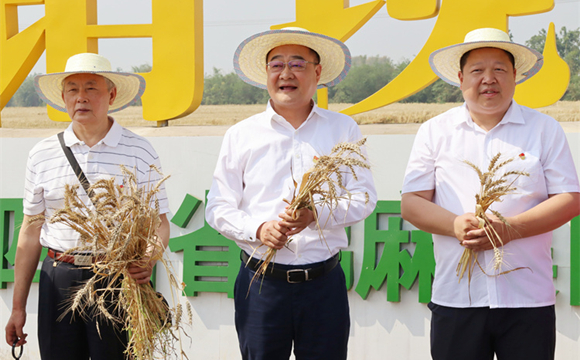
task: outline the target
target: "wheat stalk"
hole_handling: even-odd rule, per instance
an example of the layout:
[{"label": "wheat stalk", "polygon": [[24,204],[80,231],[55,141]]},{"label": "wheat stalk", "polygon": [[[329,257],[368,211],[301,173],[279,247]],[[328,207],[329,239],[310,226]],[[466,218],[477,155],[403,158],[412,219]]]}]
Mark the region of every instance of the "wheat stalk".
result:
[{"label": "wheat stalk", "polygon": [[[486,214],[488,210],[490,211],[497,217],[509,228],[511,227],[505,218],[498,212],[488,208],[495,202],[502,201],[503,196],[514,193],[517,189],[513,184],[519,176],[530,176],[525,172],[516,170],[508,171],[500,175],[497,173],[503,168],[514,160],[514,157],[501,162],[499,162],[502,153],[497,153],[491,160],[486,172],[484,172],[474,164],[466,160],[463,161],[472,168],[478,175],[480,183],[480,191],[475,195],[476,203],[475,217],[479,220],[479,228],[484,230],[492,245],[494,255],[492,269],[496,272],[490,276],[499,276],[522,268],[518,268],[506,271],[502,271],[504,253],[503,248],[504,242],[495,230]],[[477,252],[472,249],[464,249],[456,270],[460,282],[467,271],[468,283],[470,283],[476,264],[483,273],[487,275],[483,267],[479,264]],[[516,176],[510,182],[507,178],[512,176]]]},{"label": "wheat stalk", "polygon": [[[181,293],[185,284],[176,281],[168,263],[163,257],[164,247],[157,236],[157,230],[161,222],[159,215],[159,205],[156,197],[161,185],[169,176],[162,177],[160,181],[150,187],[140,188],[135,173],[120,165],[123,176],[123,185],[117,185],[114,178],[96,181],[91,187],[95,194],[92,200],[93,207],[83,203],[77,193],[78,186],[65,185],[65,207],[57,211],[47,220],[51,223],[62,223],[69,226],[80,234],[78,246],[65,252],[65,255],[88,252],[98,258],[89,268],[96,274],[82,286],[74,291],[61,317],[70,312],[84,317],[91,316],[98,316],[127,331],[129,336],[126,354],[133,359],[152,359],[176,352],[174,344],[175,339],[179,340],[182,357],[186,355],[181,348],[181,333],[183,329],[180,316],[177,316],[181,305],[171,308],[149,284],[138,284],[127,272],[128,267],[145,259],[156,261],[164,267],[169,277],[174,280],[169,282],[172,297],[175,303],[174,292]],[[153,165],[150,170],[160,173]],[[35,216],[34,222],[44,218]],[[99,289],[96,284],[104,284]]]},{"label": "wheat stalk", "polygon": [[[371,168],[360,148],[366,143],[366,137],[355,143],[342,142],[337,144],[331,149],[331,153],[315,159],[313,167],[304,174],[297,195],[296,190],[297,183],[294,179],[295,188],[292,200],[283,200],[289,204],[288,208],[292,213],[293,220],[297,219],[296,215],[298,210],[306,208],[313,210],[314,217],[321,240],[325,241],[323,231],[325,224],[320,224],[315,209],[316,204],[330,209],[331,216],[333,211],[338,205],[338,200],[352,198],[351,194],[344,184],[343,174],[349,173],[357,180],[356,168]],[[260,264],[249,286],[258,278],[265,275],[269,265],[275,258],[277,250],[269,247],[259,260]],[[369,195],[365,192],[365,203],[369,202]],[[263,245],[254,248],[253,256],[257,249]],[[293,240],[289,238],[286,245]],[[340,191],[346,195],[339,195]]]}]

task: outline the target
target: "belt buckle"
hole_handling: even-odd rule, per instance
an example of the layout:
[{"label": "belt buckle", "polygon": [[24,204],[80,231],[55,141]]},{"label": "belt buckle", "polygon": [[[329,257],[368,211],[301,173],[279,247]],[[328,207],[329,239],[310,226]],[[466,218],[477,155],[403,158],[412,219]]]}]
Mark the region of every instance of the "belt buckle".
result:
[{"label": "belt buckle", "polygon": [[90,266],[92,263],[92,255],[83,255],[75,254],[77,255],[73,255],[74,259],[74,265],[77,266]]},{"label": "belt buckle", "polygon": [[304,281],[312,280],[308,278],[308,270],[310,269],[291,269],[286,272],[287,274],[287,282],[290,283],[299,283],[304,282],[302,281],[295,281],[291,280],[291,274],[294,273],[304,273]]}]

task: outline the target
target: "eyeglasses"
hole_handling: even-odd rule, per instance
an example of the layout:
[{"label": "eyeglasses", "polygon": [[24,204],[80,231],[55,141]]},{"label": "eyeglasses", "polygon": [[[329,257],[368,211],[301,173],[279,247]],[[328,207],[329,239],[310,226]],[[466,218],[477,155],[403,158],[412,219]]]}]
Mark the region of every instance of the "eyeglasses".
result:
[{"label": "eyeglasses", "polygon": [[299,59],[295,59],[289,61],[286,63],[282,61],[272,61],[266,64],[269,68],[272,73],[277,73],[282,72],[286,64],[287,64],[291,72],[300,72],[305,70],[308,63],[312,63],[313,64],[318,65],[318,63]]}]

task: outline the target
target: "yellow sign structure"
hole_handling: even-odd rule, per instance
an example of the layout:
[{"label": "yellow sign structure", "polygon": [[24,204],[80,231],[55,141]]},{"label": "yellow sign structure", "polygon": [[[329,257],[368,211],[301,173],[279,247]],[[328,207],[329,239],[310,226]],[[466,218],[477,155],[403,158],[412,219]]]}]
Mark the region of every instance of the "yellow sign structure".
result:
[{"label": "yellow sign structure", "polygon": [[[296,21],[272,26],[271,29],[279,29],[287,27],[300,27],[318,33],[332,37],[344,42],[360,29],[385,3],[385,0],[377,0],[368,2],[357,6],[349,7],[349,0],[296,0]],[[328,108],[328,92],[326,88],[318,90],[317,95],[319,107]]]},{"label": "yellow sign structure", "polygon": [[[497,0],[481,1],[447,0],[441,2],[437,0],[418,0],[414,1],[400,0],[388,0],[387,9],[392,17],[401,20],[417,20],[437,16],[437,21],[427,41],[419,53],[407,67],[393,80],[374,94],[360,102],[343,110],[345,114],[352,115],[375,109],[399,101],[420,91],[435,81],[437,77],[430,68],[428,61],[429,55],[434,51],[443,47],[463,42],[465,34],[477,28],[491,27],[503,30],[507,32],[509,16],[521,16],[545,12],[552,10],[554,6],[554,0]],[[555,48],[546,48],[548,52],[544,51],[547,63],[536,77],[516,87],[516,102],[531,107],[546,106],[549,97],[552,103],[558,100],[566,89],[568,81],[563,74],[567,69],[559,61],[554,60],[558,56]],[[531,87],[535,89],[550,89],[551,95],[546,97],[539,103],[538,98],[539,94],[532,95]],[[549,75],[542,75],[544,71]],[[537,78],[537,82],[531,82]]]},{"label": "yellow sign structure", "polygon": [[[97,25],[97,0],[0,0],[0,93],[0,111],[4,107],[30,72],[46,48],[47,73],[63,71],[67,59],[74,54],[85,52],[98,53],[98,39],[109,38],[152,38],[152,72],[142,74],[148,83],[142,99],[144,119],[152,121],[164,121],[185,116],[191,113],[200,105],[203,92],[203,0],[177,1],[152,0],[152,23],[135,25]],[[18,5],[45,5],[45,16],[21,32],[18,31]],[[49,118],[58,121],[70,121],[67,115],[48,107]]]},{"label": "yellow sign structure", "polygon": [[569,84],[570,76],[570,72],[568,64],[558,55],[556,47],[556,36],[554,23],[550,23],[548,32],[546,36],[545,44],[543,52],[544,59],[544,63],[540,72],[530,79],[520,85],[516,86],[514,98],[518,103],[526,104],[530,107],[536,108],[548,106],[558,101],[565,93]]}]

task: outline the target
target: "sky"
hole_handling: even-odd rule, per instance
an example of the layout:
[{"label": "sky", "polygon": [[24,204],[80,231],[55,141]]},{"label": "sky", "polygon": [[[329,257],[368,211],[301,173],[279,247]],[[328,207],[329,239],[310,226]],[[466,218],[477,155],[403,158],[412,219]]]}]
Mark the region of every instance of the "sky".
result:
[{"label": "sky", "polygon": [[[295,0],[206,0],[203,5],[204,9],[204,73],[211,74],[214,67],[221,70],[224,74],[233,71],[233,55],[238,45],[246,38],[256,33],[268,30],[271,25],[295,21]],[[385,6],[356,33],[346,41],[352,55],[387,56],[396,62],[406,59],[410,60],[419,52],[433,28],[436,18],[414,21],[401,21],[390,17]],[[563,25],[570,30],[580,29],[580,0],[555,0],[555,8],[547,13],[509,18],[509,26],[515,42],[523,43],[542,29],[547,29],[550,22],[554,22],[558,32]],[[110,60],[114,69],[131,71],[131,67],[144,64],[152,64],[151,39],[100,39],[99,44],[99,53]],[[147,0],[98,0],[98,24],[138,24],[151,22],[151,2]],[[44,5],[19,6],[19,26],[22,30],[44,15]],[[42,73],[46,71],[44,54],[30,73]],[[362,4],[369,0],[350,0],[350,6]]]}]

